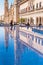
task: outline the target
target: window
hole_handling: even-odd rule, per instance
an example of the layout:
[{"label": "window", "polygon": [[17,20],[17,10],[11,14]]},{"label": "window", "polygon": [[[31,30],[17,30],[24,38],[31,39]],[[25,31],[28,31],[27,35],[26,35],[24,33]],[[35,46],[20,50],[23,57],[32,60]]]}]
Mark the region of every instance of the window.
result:
[{"label": "window", "polygon": [[37,36],[35,42],[37,43]]},{"label": "window", "polygon": [[40,25],[41,23],[41,16],[40,18]]},{"label": "window", "polygon": [[27,8],[25,9],[26,11],[27,13]]},{"label": "window", "polygon": [[30,20],[30,24],[34,24],[34,20],[31,16]]},{"label": "window", "polygon": [[39,4],[39,8],[41,8],[41,1]]},{"label": "window", "polygon": [[43,38],[42,40],[42,46],[43,44]]},{"label": "window", "polygon": [[37,25],[38,23],[38,16],[36,19]]},{"label": "window", "polygon": [[33,11],[34,9],[34,4],[33,6]]},{"label": "window", "polygon": [[27,12],[27,8],[25,8],[21,10],[21,13],[26,13]]},{"label": "window", "polygon": [[38,44],[40,44],[40,38],[38,38]]},{"label": "window", "polygon": [[36,5],[36,9],[38,9],[38,2]]},{"label": "window", "polygon": [[33,10],[33,6],[32,1],[30,5],[30,10]]}]

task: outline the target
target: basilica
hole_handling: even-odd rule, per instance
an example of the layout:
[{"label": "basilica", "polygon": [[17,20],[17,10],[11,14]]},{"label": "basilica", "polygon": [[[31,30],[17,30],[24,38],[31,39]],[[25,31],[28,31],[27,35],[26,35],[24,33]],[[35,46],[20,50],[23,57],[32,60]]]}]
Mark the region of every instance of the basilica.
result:
[{"label": "basilica", "polygon": [[5,22],[11,22],[9,21],[13,20],[13,22],[18,22],[19,17],[20,19],[23,18],[25,19],[25,23],[30,22],[28,23],[34,25],[32,24],[36,25],[40,25],[39,24],[43,25],[43,0],[14,0],[14,1],[13,5],[12,3],[9,9],[8,6],[8,0],[5,0],[5,4],[4,2],[5,6],[4,18]]}]

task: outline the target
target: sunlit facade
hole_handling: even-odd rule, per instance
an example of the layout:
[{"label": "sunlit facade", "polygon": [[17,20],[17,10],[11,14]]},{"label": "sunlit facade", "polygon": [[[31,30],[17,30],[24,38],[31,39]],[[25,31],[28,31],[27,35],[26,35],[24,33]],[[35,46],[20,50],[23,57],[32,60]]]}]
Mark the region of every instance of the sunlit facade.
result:
[{"label": "sunlit facade", "polygon": [[43,0],[25,0],[21,2],[20,5],[19,12],[20,18],[25,18],[26,22],[30,22],[28,23],[37,25],[42,24],[43,26]]},{"label": "sunlit facade", "polygon": [[10,8],[9,9],[9,23],[10,23],[12,19],[14,22],[14,5],[11,4]]},{"label": "sunlit facade", "polygon": [[[32,25],[35,24],[36,25],[42,24],[43,25],[43,0],[39,0],[37,1],[37,0],[23,0],[23,1],[21,0],[18,1],[17,0],[14,0],[14,2],[13,5],[11,5],[10,9],[8,10],[8,2],[7,5],[5,4],[7,6],[7,9],[6,9],[6,7],[5,7],[5,10],[7,10],[7,11],[4,11],[7,12],[8,14],[6,14],[9,18],[8,18],[8,21],[10,21],[13,20],[14,22],[17,22],[18,21],[18,18],[24,18],[26,23],[29,22],[30,24],[32,24]],[[9,11],[9,12],[8,12]]]},{"label": "sunlit facade", "polygon": [[9,3],[8,5],[8,0],[4,0],[4,22],[7,23],[8,23],[8,18],[9,16],[8,11],[9,13],[8,8]]}]

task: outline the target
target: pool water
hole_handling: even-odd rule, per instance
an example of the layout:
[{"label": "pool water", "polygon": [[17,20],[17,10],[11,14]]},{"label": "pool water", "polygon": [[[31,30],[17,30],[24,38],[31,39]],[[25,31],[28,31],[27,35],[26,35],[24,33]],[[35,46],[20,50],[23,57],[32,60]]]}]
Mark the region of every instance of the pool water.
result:
[{"label": "pool water", "polygon": [[[5,28],[1,27],[0,28],[0,65],[43,65],[43,57],[41,56],[37,53],[35,53],[37,52],[31,49],[31,48],[26,46],[22,43],[25,43],[20,40],[17,40],[16,38],[16,42],[12,36],[11,38],[11,34],[8,32],[7,31]],[[15,48],[14,43],[15,45],[16,43],[16,51]],[[7,36],[7,37],[6,38],[6,36]]]},{"label": "pool water", "polygon": [[39,30],[34,28],[31,30],[42,35],[43,34],[43,30]]}]

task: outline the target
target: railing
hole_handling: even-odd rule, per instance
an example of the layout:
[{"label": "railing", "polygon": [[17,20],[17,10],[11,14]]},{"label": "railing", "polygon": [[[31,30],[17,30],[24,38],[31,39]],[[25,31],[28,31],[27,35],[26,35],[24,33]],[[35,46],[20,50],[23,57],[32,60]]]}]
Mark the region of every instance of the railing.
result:
[{"label": "railing", "polygon": [[28,12],[32,12],[42,10],[43,8],[43,7],[39,8],[34,9],[36,8],[33,9],[33,7],[31,10],[26,8],[20,11],[19,14],[23,14]]}]

